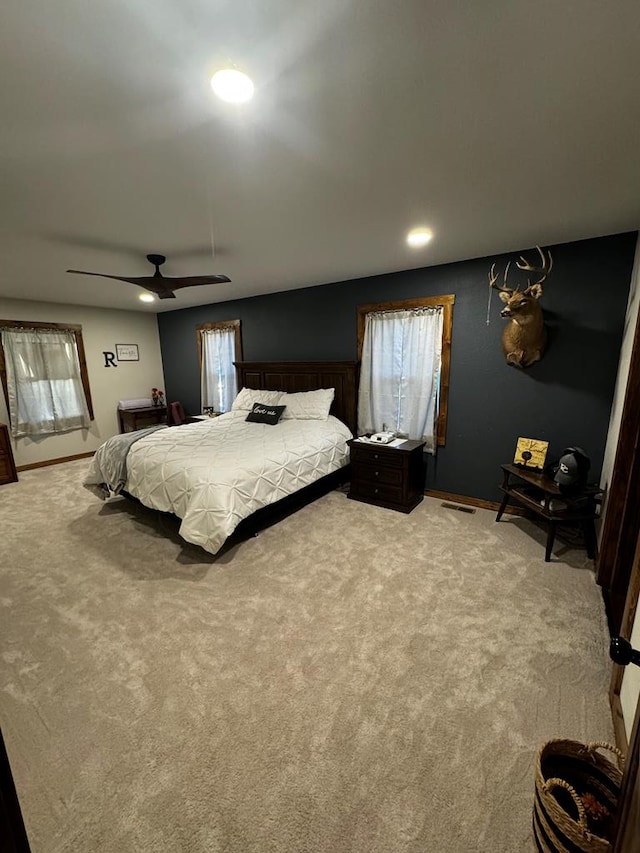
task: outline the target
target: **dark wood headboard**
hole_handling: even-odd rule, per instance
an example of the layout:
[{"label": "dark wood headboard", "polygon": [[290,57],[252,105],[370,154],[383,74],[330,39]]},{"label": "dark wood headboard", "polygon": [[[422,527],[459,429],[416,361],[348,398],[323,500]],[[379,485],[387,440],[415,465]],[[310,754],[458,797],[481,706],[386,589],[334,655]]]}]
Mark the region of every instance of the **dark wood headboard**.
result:
[{"label": "dark wood headboard", "polygon": [[254,389],[286,391],[290,393],[329,388],[335,388],[335,396],[330,413],[343,421],[355,435],[357,428],[357,405],[356,396],[358,363],[349,361],[329,362],[254,362],[240,361],[235,363],[238,371],[239,388],[245,387]]}]

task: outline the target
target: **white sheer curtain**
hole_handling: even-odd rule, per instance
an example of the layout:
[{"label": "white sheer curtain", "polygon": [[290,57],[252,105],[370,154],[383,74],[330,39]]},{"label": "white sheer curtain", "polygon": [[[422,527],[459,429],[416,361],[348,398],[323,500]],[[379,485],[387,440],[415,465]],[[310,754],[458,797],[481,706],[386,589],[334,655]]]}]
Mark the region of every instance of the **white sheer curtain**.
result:
[{"label": "white sheer curtain", "polygon": [[225,412],[230,410],[232,403],[237,393],[236,371],[233,363],[236,357],[235,352],[235,331],[233,327],[205,330],[201,330],[202,342],[201,392],[202,407],[213,407],[216,412]]},{"label": "white sheer curtain", "polygon": [[358,427],[360,434],[381,431],[385,428],[403,437],[425,440],[427,452],[436,453],[436,425],[442,344],[443,312],[441,307],[369,313],[366,317],[361,366],[358,411]]},{"label": "white sheer curtain", "polygon": [[13,437],[57,433],[89,427],[90,417],[81,378],[80,366],[75,336],[71,331],[40,329],[4,329],[1,334],[5,360],[11,428]]}]

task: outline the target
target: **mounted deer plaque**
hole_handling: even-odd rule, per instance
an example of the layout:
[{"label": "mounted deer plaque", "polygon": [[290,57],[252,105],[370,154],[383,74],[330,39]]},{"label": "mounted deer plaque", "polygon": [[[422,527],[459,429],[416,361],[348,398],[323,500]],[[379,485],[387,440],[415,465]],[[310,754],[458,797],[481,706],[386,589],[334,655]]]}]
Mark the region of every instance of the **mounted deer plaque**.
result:
[{"label": "mounted deer plaque", "polygon": [[506,287],[511,260],[507,263],[503,278],[503,287],[497,284],[499,276],[496,272],[494,263],[489,274],[489,287],[497,289],[504,306],[500,315],[509,321],[505,327],[502,336],[502,348],[508,364],[523,368],[530,366],[541,359],[546,346],[547,334],[544,326],[542,310],[539,301],[543,293],[542,284],[551,272],[553,263],[550,251],[545,254],[541,247],[536,247],[541,259],[541,266],[533,266],[522,255],[516,265],[519,269],[529,272],[541,273],[541,277],[533,283],[529,279],[528,286],[523,290]]}]

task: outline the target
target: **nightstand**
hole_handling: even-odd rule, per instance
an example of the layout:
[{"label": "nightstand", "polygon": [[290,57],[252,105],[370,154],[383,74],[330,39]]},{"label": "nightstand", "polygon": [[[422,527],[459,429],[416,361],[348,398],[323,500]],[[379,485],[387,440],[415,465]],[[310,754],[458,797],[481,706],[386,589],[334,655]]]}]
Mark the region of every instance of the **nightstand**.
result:
[{"label": "nightstand", "polygon": [[425,483],[425,466],[423,454],[424,441],[407,440],[398,446],[375,445],[352,439],[347,443],[350,447],[351,475],[349,498],[407,513],[411,512],[423,499]]}]

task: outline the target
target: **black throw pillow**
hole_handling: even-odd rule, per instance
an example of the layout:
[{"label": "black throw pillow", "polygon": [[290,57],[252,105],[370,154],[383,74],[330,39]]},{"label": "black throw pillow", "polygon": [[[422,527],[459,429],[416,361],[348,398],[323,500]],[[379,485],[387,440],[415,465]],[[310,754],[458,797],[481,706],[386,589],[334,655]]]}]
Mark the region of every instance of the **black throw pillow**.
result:
[{"label": "black throw pillow", "polygon": [[286,406],[276,406],[259,403],[254,403],[252,410],[246,417],[246,421],[273,425],[277,424]]}]

